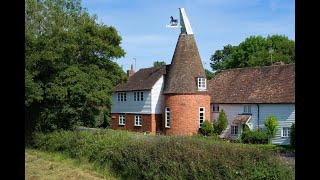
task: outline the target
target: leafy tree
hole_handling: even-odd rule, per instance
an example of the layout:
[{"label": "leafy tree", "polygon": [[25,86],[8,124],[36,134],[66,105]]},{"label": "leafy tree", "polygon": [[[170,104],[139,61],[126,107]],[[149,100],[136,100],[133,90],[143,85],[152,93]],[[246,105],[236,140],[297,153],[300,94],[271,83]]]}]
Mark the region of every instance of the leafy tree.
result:
[{"label": "leafy tree", "polygon": [[162,61],[155,61],[153,64],[154,67],[158,67],[166,65],[166,62]]},{"label": "leafy tree", "polygon": [[55,129],[70,129],[77,124],[82,124],[88,126],[97,126],[96,120],[102,111],[110,110],[112,90],[114,86],[127,80],[125,72],[113,60],[124,56],[125,52],[120,46],[122,38],[118,35],[117,30],[113,27],[102,24],[98,24],[96,15],[90,16],[86,9],[81,8],[81,0],[26,0],[25,11],[25,117],[31,131],[35,128],[42,131],[51,131]]},{"label": "leafy tree", "polygon": [[295,148],[295,124],[294,122],[291,126],[290,139],[290,143],[292,148]]},{"label": "leafy tree", "polygon": [[207,69],[205,69],[206,78],[209,80],[210,80],[214,77],[214,73],[210,71]]},{"label": "leafy tree", "polygon": [[295,43],[293,40],[289,40],[288,37],[280,35],[273,35],[266,38],[259,36],[251,36],[247,38],[237,46],[233,46],[229,44],[224,46],[222,50],[217,50],[210,58],[211,62],[210,64],[213,71],[217,71],[219,72],[224,69],[241,68],[246,67],[263,66],[267,66],[271,65],[271,58],[270,51],[272,48],[272,63],[280,61],[284,62],[286,64],[295,63]]},{"label": "leafy tree", "polygon": [[203,134],[205,136],[211,135],[212,134],[214,130],[211,124],[208,120],[205,120],[202,124],[202,126],[200,130],[201,134]]},{"label": "leafy tree", "polygon": [[264,123],[266,128],[266,131],[269,137],[269,139],[274,138],[278,130],[278,121],[276,117],[272,115],[270,115],[265,121]]},{"label": "leafy tree", "polygon": [[225,109],[221,109],[217,122],[215,122],[214,127],[214,132],[219,135],[222,134],[222,133],[226,128],[228,124],[227,116],[224,110]]}]

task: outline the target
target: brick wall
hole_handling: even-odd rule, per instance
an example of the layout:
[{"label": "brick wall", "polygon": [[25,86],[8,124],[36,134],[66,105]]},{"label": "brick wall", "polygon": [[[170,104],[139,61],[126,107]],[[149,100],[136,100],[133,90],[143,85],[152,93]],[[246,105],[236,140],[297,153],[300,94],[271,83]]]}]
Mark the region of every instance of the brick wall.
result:
[{"label": "brick wall", "polygon": [[[160,114],[132,114],[126,113],[125,116],[125,125],[119,125],[119,115],[123,115],[120,113],[112,113],[111,116],[111,128],[114,129],[120,129],[129,131],[144,132],[148,132],[155,133],[158,131],[156,130],[161,130],[161,125],[162,115]],[[134,116],[136,115],[141,115],[142,117],[142,126],[134,126]]]},{"label": "brick wall", "polygon": [[[193,135],[198,133],[199,127],[199,107],[205,107],[205,120],[210,120],[210,96],[207,94],[168,94],[164,96],[164,101],[162,123],[163,133],[170,135]],[[165,107],[170,107],[170,128],[165,128]]]}]

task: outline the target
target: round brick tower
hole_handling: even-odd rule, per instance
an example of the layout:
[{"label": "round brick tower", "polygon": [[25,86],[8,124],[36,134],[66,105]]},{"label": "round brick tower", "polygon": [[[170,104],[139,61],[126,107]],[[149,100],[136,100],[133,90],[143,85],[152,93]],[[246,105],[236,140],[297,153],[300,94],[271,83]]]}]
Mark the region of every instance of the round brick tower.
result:
[{"label": "round brick tower", "polygon": [[165,77],[165,83],[163,93],[164,97],[163,110],[163,121],[162,128],[164,133],[170,135],[192,135],[197,134],[202,122],[205,120],[210,120],[210,98],[206,88],[206,76],[191,27],[185,12],[183,8],[180,8],[180,20],[181,32],[178,39],[175,50],[170,67],[167,70]]}]

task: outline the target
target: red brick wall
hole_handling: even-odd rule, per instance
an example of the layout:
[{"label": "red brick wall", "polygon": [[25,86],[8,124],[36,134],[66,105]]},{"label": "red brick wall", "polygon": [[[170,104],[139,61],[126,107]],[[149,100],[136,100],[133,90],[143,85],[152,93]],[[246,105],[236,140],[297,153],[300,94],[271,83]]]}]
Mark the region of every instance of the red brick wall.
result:
[{"label": "red brick wall", "polygon": [[[112,113],[111,116],[111,128],[114,129],[119,129],[131,131],[143,132],[147,132],[156,133],[158,129],[159,131],[161,128],[161,123],[162,115],[160,114],[130,114],[126,113],[125,116],[125,125],[119,125],[119,115],[121,115],[121,113]],[[141,115],[142,117],[142,126],[134,126],[134,116],[136,115]]]},{"label": "red brick wall", "polygon": [[[199,127],[199,107],[205,107],[205,120],[210,120],[210,96],[206,94],[186,94],[182,95],[176,94],[168,94],[164,96],[162,124],[163,132],[169,135],[193,135],[198,133]],[[165,128],[165,107],[170,107],[170,128]]]}]

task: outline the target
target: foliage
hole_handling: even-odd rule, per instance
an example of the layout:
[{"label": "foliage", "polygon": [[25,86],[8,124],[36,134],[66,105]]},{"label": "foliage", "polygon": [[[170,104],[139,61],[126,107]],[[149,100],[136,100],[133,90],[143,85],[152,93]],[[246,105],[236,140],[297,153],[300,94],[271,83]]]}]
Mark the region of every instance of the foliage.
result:
[{"label": "foliage", "polygon": [[120,46],[122,38],[118,35],[117,30],[113,27],[102,24],[98,24],[96,15],[90,16],[86,9],[81,8],[81,0],[43,0],[39,1],[35,0],[26,0],[25,9],[25,104],[26,120],[32,129],[36,128],[41,131],[51,131],[57,129],[71,129],[77,124],[93,127],[98,126],[102,119],[101,111],[109,112],[111,105],[111,100],[112,90],[114,86],[127,80],[125,72],[113,60],[124,56],[125,52]]},{"label": "foliage", "polygon": [[217,122],[214,123],[214,133],[216,133],[218,135],[222,134],[223,132],[226,128],[228,124],[228,121],[227,116],[224,110],[225,109],[221,109],[219,114]]},{"label": "foliage", "polygon": [[207,120],[205,120],[202,124],[202,126],[200,130],[200,133],[204,135],[204,136],[208,136],[213,135],[214,131],[214,130],[211,123]]},{"label": "foliage", "polygon": [[241,135],[241,139],[243,143],[256,144],[267,144],[268,142],[269,136],[266,132],[261,129],[254,130],[246,129],[246,128],[242,131]]},{"label": "foliage", "polygon": [[164,61],[155,61],[153,64],[154,67],[158,67],[166,65],[166,62]]},{"label": "foliage", "polygon": [[270,115],[265,121],[264,123],[266,128],[266,131],[269,137],[270,138],[274,138],[278,130],[278,122],[277,118],[273,115]]},{"label": "foliage", "polygon": [[165,136],[144,135],[137,133],[133,133],[110,130],[103,130],[99,131],[57,131],[52,133],[46,134],[39,133],[35,135],[35,148],[47,151],[64,153],[70,157],[93,163],[100,169],[110,168],[115,174],[123,179],[240,179],[294,179],[294,166],[288,165],[279,160],[274,152],[241,144],[226,143],[201,137],[187,137]]},{"label": "foliage", "polygon": [[295,124],[294,122],[291,126],[290,137],[290,144],[292,148],[295,148]]},{"label": "foliage", "polygon": [[205,69],[206,78],[209,80],[210,80],[214,77],[214,73],[207,69]]},{"label": "foliage", "polygon": [[216,50],[214,54],[210,57],[212,70],[219,72],[225,69],[239,68],[248,67],[263,66],[267,66],[271,65],[271,56],[268,50],[272,49],[272,63],[276,62],[281,61],[286,64],[295,63],[295,43],[293,40],[289,40],[288,37],[280,35],[268,35],[267,39],[261,36],[251,36],[247,38],[237,46],[233,46],[229,44],[224,46],[222,50]]}]

